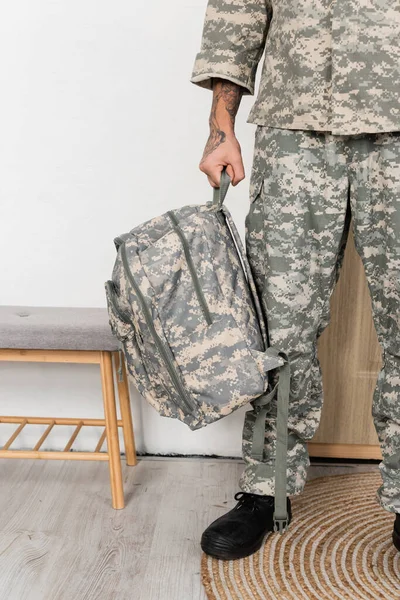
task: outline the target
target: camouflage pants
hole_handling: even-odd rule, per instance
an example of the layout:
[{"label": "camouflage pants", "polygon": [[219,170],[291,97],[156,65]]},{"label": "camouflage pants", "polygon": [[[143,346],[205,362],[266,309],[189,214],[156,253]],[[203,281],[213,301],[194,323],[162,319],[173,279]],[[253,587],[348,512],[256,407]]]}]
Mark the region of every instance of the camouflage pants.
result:
[{"label": "camouflage pants", "polygon": [[[316,341],[329,322],[331,294],[338,279],[352,215],[355,244],[364,266],[371,296],[375,327],[382,350],[383,363],[374,392],[372,412],[383,455],[380,467],[383,482],[376,494],[376,499],[387,511],[400,512],[400,132],[343,135],[307,130],[291,130],[257,126],[254,159],[250,184],[250,205],[246,220],[246,248],[268,323],[270,343],[288,354],[291,362],[291,380],[288,431],[287,495],[300,494],[305,484],[309,462],[306,441],[312,439],[319,425],[323,398],[321,372],[316,353]],[[246,492],[274,495],[274,464],[276,433],[276,404],[272,404],[266,419],[264,455],[261,463],[250,456],[252,431],[257,409],[247,411],[243,431],[243,454],[246,465],[240,480],[240,488]]]}]

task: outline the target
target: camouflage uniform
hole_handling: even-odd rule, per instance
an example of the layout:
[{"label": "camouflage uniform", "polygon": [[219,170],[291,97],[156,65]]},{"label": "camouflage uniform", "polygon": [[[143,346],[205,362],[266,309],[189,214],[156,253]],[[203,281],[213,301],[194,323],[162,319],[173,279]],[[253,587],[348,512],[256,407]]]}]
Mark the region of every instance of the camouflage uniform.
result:
[{"label": "camouflage uniform", "polygon": [[[361,257],[368,281],[376,330],[383,352],[384,366],[380,372],[373,399],[373,416],[384,459],[380,465],[383,483],[378,493],[383,508],[400,513],[400,404],[398,400],[400,385],[400,132],[350,135],[336,135],[326,132],[278,129],[259,126],[256,131],[255,155],[251,179],[251,204],[246,220],[246,237],[247,249],[268,324],[271,345],[287,353],[291,362],[291,390],[289,410],[288,494],[299,494],[304,486],[309,463],[306,441],[312,439],[319,424],[323,399],[320,368],[316,353],[316,341],[329,322],[330,297],[339,275],[351,216],[356,248]],[[275,405],[266,419],[264,462],[258,462],[250,457],[250,443],[255,411],[247,411],[244,425],[243,450],[247,466],[239,483],[243,491],[274,495],[274,465],[276,409]]]},{"label": "camouflage uniform", "polygon": [[330,131],[335,134],[349,134],[400,130],[400,101],[399,92],[400,70],[400,0],[271,0],[209,0],[205,19],[201,48],[196,58],[191,81],[203,87],[210,88],[212,77],[221,77],[242,85],[246,94],[253,94],[257,66],[265,47],[265,56],[257,99],[249,115],[248,122],[284,128]]},{"label": "camouflage uniform", "polygon": [[[378,5],[368,0],[305,0],[300,3],[289,0],[219,0],[209,0],[200,51],[196,58],[191,81],[210,89],[212,77],[220,77],[241,84],[247,93],[253,94],[256,67],[264,48],[266,52],[258,96],[247,121],[257,124],[253,165],[250,184],[250,206],[246,221],[246,243],[248,255],[268,323],[271,344],[288,354],[291,362],[291,384],[288,430],[287,495],[300,494],[304,486],[309,463],[306,442],[314,436],[320,420],[323,395],[321,374],[316,352],[317,339],[329,322],[329,300],[339,275],[351,217],[356,247],[364,266],[371,295],[374,321],[383,355],[383,367],[379,375],[373,399],[373,416],[383,455],[380,467],[383,483],[377,491],[376,500],[388,511],[400,512],[400,282],[400,98],[398,84],[400,72],[400,0],[381,0]],[[256,410],[246,412],[243,434],[243,453],[246,466],[239,485],[243,491],[274,495],[276,424],[276,402],[267,414],[264,454],[262,462],[249,456]]]}]

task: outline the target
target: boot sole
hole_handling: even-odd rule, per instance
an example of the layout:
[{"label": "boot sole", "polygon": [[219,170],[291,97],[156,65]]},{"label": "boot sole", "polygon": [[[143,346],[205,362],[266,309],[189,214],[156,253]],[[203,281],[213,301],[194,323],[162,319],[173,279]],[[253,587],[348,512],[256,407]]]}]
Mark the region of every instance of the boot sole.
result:
[{"label": "boot sole", "polygon": [[201,540],[201,547],[205,554],[217,559],[224,560],[234,560],[244,558],[258,551],[261,547],[265,538],[270,532],[267,531],[252,547],[244,548],[243,547],[239,548],[235,551],[231,548],[229,548],[224,544],[222,539],[218,540],[213,539],[209,544],[207,538]]},{"label": "boot sole", "polygon": [[400,551],[400,536],[394,528],[392,536],[393,543],[397,550]]}]

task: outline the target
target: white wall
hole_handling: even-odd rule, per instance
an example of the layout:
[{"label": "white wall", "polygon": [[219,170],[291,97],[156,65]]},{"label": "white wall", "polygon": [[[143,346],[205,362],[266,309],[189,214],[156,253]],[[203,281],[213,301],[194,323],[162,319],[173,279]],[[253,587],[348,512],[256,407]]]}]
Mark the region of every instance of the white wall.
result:
[{"label": "white wall", "polygon": [[[206,0],[133,0],[17,0],[0,4],[0,304],[44,306],[105,306],[103,282],[110,276],[115,256],[113,237],[170,208],[209,200],[212,190],[197,166],[206,140],[211,94],[189,82],[195,55],[199,48]],[[96,366],[20,364],[0,363],[0,414],[16,414],[101,417],[102,413],[100,382]],[[131,389],[138,449],[152,453],[187,453],[238,456],[241,452],[241,434],[244,410],[200,431],[191,432],[185,425],[162,418]],[[243,151],[248,176],[251,165],[254,126],[245,123],[253,98],[244,98],[238,117],[237,132]],[[228,195],[228,204],[242,234],[248,205],[248,178]],[[15,447],[25,447],[40,437],[37,429],[28,428]],[[92,448],[99,432],[86,431],[76,448]],[[47,447],[60,448],[70,432],[53,432]],[[13,428],[1,426],[0,445]]]}]

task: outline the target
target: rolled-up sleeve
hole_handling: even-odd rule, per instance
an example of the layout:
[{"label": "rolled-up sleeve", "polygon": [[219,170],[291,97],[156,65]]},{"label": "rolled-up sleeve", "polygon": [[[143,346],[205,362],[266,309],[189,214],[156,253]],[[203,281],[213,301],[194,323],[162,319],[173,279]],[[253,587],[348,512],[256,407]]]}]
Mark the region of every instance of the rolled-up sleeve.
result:
[{"label": "rolled-up sleeve", "polygon": [[209,0],[206,12],[200,50],[196,57],[190,81],[195,84],[208,89],[212,89],[212,78],[216,77],[226,79],[238,84],[244,88],[244,94],[254,94],[255,81],[257,66],[262,55],[271,17],[271,9],[269,0]]}]

